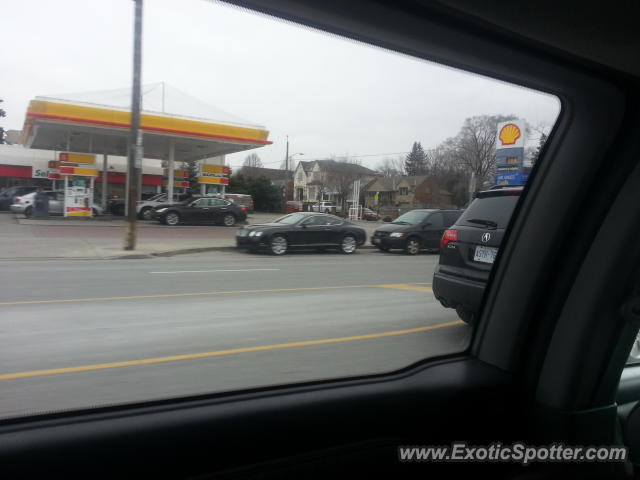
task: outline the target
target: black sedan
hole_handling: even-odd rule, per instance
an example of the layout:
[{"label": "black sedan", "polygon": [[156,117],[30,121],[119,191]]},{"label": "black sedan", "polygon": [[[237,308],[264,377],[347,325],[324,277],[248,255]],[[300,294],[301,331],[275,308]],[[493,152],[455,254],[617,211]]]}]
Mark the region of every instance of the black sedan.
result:
[{"label": "black sedan", "polygon": [[243,221],[247,218],[246,208],[238,205],[233,202],[217,197],[204,197],[195,199],[189,199],[180,203],[160,205],[154,208],[151,214],[151,218],[159,221],[167,225],[173,226],[183,223],[190,223],[221,224],[225,226],[234,226],[238,221]]},{"label": "black sedan", "polygon": [[342,253],[349,254],[354,253],[359,246],[364,244],[366,237],[365,230],[360,227],[333,215],[308,212],[299,212],[283,216],[271,223],[245,226],[239,229],[236,235],[236,241],[237,247],[252,250],[257,250],[262,247],[267,248],[275,255],[284,255],[290,248],[301,247],[322,249],[327,248],[338,248]]}]

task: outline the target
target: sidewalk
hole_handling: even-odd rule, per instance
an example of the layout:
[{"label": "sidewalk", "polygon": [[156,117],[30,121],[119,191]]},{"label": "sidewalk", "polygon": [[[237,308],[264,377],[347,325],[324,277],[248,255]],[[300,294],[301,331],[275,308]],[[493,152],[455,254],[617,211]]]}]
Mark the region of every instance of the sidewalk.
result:
[{"label": "sidewalk", "polygon": [[[238,229],[219,226],[182,226],[170,227],[154,222],[138,221],[138,239],[135,251],[122,250],[127,222],[121,217],[100,217],[93,219],[77,219],[54,217],[50,219],[18,218],[10,213],[0,212],[0,260],[64,258],[89,259],[131,258],[144,258],[227,249],[235,249],[235,234]],[[248,224],[269,223],[283,214],[255,213],[250,215],[247,220]],[[367,231],[367,242],[373,231],[382,223],[362,221],[357,223]]]}]

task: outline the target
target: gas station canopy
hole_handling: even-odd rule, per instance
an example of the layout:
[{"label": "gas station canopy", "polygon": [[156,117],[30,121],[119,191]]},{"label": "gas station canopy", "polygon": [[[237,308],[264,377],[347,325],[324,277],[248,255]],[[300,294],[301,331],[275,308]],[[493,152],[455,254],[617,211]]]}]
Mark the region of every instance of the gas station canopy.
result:
[{"label": "gas station canopy", "polygon": [[[238,152],[271,144],[267,139],[269,132],[263,127],[234,116],[191,97],[178,90],[163,83],[142,86],[142,96],[141,129],[143,133],[144,157],[168,161],[172,149],[175,161],[197,160]],[[37,97],[30,102],[25,119],[22,142],[28,148],[32,148],[126,156],[130,122],[131,89],[105,91]]]}]

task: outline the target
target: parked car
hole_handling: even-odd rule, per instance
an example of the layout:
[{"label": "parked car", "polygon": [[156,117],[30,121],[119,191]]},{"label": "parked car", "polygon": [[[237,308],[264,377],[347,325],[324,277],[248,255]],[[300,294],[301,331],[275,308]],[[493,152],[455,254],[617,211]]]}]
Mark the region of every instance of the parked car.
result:
[{"label": "parked car", "polygon": [[145,220],[152,220],[151,216],[153,208],[167,203],[167,193],[160,193],[151,197],[146,200],[142,200],[137,202],[137,210],[138,218]]},{"label": "parked car", "polygon": [[0,210],[5,211],[10,210],[10,206],[16,202],[16,198],[23,196],[36,191],[38,187],[36,186],[14,186],[8,188],[0,193]]},{"label": "parked car", "polygon": [[342,209],[341,206],[337,205],[332,202],[325,201],[321,202],[317,202],[311,205],[311,210],[314,212],[328,213],[332,213],[334,207],[336,213],[341,213]]},{"label": "parked car", "polygon": [[286,207],[287,213],[292,213],[299,212],[303,211],[303,202],[301,201],[287,201],[286,203]]},{"label": "parked car", "polygon": [[418,254],[422,249],[433,250],[437,251],[440,247],[440,240],[445,230],[457,220],[461,213],[460,210],[417,209],[408,212],[400,216],[392,222],[376,229],[371,239],[371,243],[376,246],[382,251],[387,251],[391,249],[400,249],[411,255]]},{"label": "parked car", "polygon": [[364,220],[371,221],[376,221],[380,218],[378,214],[374,211],[368,208],[363,208],[362,213],[362,217]]},{"label": "parked car", "polygon": [[434,271],[432,290],[435,296],[445,308],[455,308],[458,315],[466,323],[472,323],[479,310],[485,287],[506,228],[522,191],[522,187],[494,189],[479,192],[477,196],[456,222],[442,236],[439,262]]},{"label": "parked car", "polygon": [[276,255],[284,255],[290,248],[311,247],[320,249],[329,248],[338,248],[342,253],[349,254],[354,253],[358,247],[366,242],[366,233],[364,229],[334,215],[306,212],[298,212],[283,216],[271,223],[251,225],[240,228],[236,234],[236,243],[238,248],[245,248],[251,250],[266,248]]},{"label": "parked car", "polygon": [[246,208],[247,213],[254,213],[254,205],[252,195],[244,194],[226,193],[218,195],[222,198],[233,201],[235,203]]},{"label": "parked car", "polygon": [[[111,214],[118,216],[124,216],[126,208],[125,198],[116,198],[108,200],[107,209]],[[148,201],[160,196],[164,196],[164,200],[158,199],[159,203],[155,203],[152,207],[168,203],[167,200],[166,193],[154,194],[151,198],[146,200],[144,199],[138,202],[137,207],[139,218],[146,219],[151,219],[149,218],[145,218],[140,215],[142,209]],[[192,197],[190,194],[175,194],[176,202],[180,202]]]},{"label": "parked car", "polygon": [[[15,203],[10,206],[11,212],[18,214],[23,214],[28,218],[32,216],[34,207],[36,192],[33,192],[20,197],[17,197]],[[47,191],[41,192],[48,195],[49,199],[49,205],[48,210],[50,215],[64,215],[64,190],[57,190],[55,191]],[[92,216],[98,216],[103,214],[103,210],[101,206],[93,202],[92,207]]]},{"label": "parked car", "polygon": [[221,224],[225,226],[234,226],[237,222],[246,220],[247,215],[247,211],[246,207],[238,205],[231,201],[217,197],[201,197],[195,199],[191,198],[179,203],[159,205],[152,210],[151,218],[159,221],[167,225],[173,226],[184,223]]}]

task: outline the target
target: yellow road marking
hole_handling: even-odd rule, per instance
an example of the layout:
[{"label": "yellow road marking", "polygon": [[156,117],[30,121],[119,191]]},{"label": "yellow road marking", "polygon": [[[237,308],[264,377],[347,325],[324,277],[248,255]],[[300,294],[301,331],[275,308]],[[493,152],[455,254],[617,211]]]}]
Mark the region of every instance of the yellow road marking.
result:
[{"label": "yellow road marking", "polygon": [[[167,294],[140,295],[132,296],[103,297],[68,299],[56,299],[38,300],[18,301],[0,302],[0,306],[24,305],[66,303],[96,302],[105,301],[132,300],[142,299],[163,298],[201,296],[228,295],[234,294],[267,293],[304,291],[332,290],[350,288],[356,289],[365,288],[385,287],[385,285],[373,285],[352,285],[338,286],[316,287],[305,287],[274,289],[248,290],[222,291]],[[423,284],[428,286],[428,283],[417,283],[413,285]]]},{"label": "yellow road marking", "polygon": [[463,324],[461,320],[449,322],[428,326],[402,330],[346,337],[287,343],[207,352],[160,357],[136,360],[107,363],[52,369],[0,374],[0,380],[5,380],[70,373],[145,365],[219,356],[273,350],[355,341],[372,339],[416,333]]},{"label": "yellow road marking", "polygon": [[377,287],[381,288],[398,289],[403,290],[407,290],[427,292],[432,292],[432,288],[418,286],[415,284],[388,284],[384,285],[380,285]]}]

